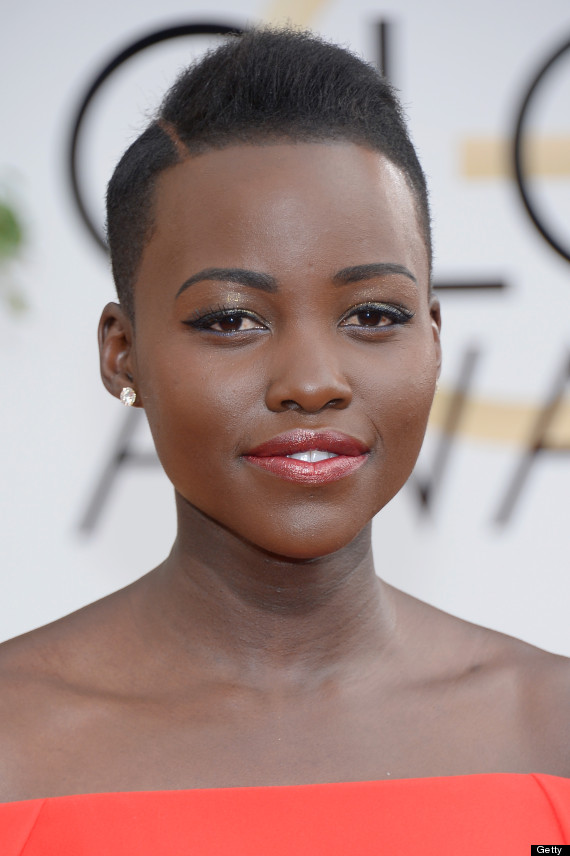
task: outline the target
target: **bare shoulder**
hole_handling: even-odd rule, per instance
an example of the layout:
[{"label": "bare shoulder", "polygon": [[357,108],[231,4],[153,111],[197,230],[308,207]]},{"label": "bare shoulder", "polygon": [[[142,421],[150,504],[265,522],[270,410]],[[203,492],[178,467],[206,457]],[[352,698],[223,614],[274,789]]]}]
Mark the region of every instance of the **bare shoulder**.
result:
[{"label": "bare shoulder", "polygon": [[563,714],[570,715],[570,658],[547,651],[529,643],[494,630],[460,621],[467,631],[478,644],[484,654],[483,661],[489,669],[505,670],[511,673],[518,686],[522,700],[541,708],[546,715]]},{"label": "bare shoulder", "polygon": [[568,776],[570,773],[570,658],[545,651],[532,645],[492,631],[486,631],[491,635],[490,646],[497,664],[504,664],[513,673],[513,685],[519,694],[521,704],[526,714],[526,721],[537,742],[542,742],[546,748],[564,758]]},{"label": "bare shoulder", "polygon": [[126,605],[128,598],[128,589],[123,589],[46,625],[0,644],[0,686],[7,690],[14,682],[20,692],[31,684],[52,684],[73,680],[73,675],[82,663],[84,674],[90,671],[90,663],[87,655],[90,651],[94,662],[111,641],[109,634],[114,635],[118,615]]},{"label": "bare shoulder", "polygon": [[490,655],[489,666],[503,685],[507,709],[511,710],[511,726],[515,737],[528,760],[529,771],[570,777],[570,659],[538,648],[532,645],[492,631],[486,630],[485,635]]},{"label": "bare shoulder", "polygon": [[64,746],[74,739],[78,727],[89,721],[101,706],[101,699],[112,697],[114,688],[121,686],[119,659],[112,652],[127,648],[127,633],[119,639],[117,614],[129,612],[124,608],[125,596],[119,592],[43,627],[0,644],[0,799],[26,798],[29,792],[35,792],[33,784],[39,771],[53,769]]},{"label": "bare shoulder", "polygon": [[570,658],[545,651],[527,643],[498,634],[493,634],[489,644],[495,653],[495,661],[510,678],[510,682],[520,715],[514,718],[513,727],[518,728],[532,746],[535,759],[534,772],[550,773],[570,777]]},{"label": "bare shoulder", "polygon": [[485,720],[492,729],[502,722],[505,733],[509,732],[533,761],[534,772],[555,772],[560,775],[570,776],[570,659],[541,649],[531,644],[496,631],[462,620],[412,598],[405,608],[413,617],[412,622],[427,654],[437,666],[433,671],[435,682],[440,681],[442,676],[455,686],[469,687],[481,707],[480,718]]},{"label": "bare shoulder", "polygon": [[37,717],[45,701],[52,703],[55,697],[88,682],[93,663],[101,654],[106,645],[105,634],[108,628],[111,596],[51,623],[0,644],[0,741],[3,733],[15,723],[20,727],[29,719]]}]

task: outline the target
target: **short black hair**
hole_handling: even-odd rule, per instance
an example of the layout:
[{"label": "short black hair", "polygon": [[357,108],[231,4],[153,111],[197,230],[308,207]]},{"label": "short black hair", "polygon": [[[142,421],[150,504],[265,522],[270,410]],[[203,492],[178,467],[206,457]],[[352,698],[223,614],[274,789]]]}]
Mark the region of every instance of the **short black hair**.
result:
[{"label": "short black hair", "polygon": [[263,28],[232,36],[182,73],[165,96],[156,118],[125,152],[110,181],[107,196],[107,233],[113,273],[119,299],[128,314],[134,318],[133,289],[144,248],[152,233],[154,186],[161,172],[195,154],[240,143],[267,144],[280,141],[319,142],[343,140],[362,145],[385,155],[402,171],[414,195],[418,220],[425,242],[431,267],[431,233],[428,196],[425,177],[408,132],[402,109],[391,85],[370,65],[347,50],[306,31]]}]

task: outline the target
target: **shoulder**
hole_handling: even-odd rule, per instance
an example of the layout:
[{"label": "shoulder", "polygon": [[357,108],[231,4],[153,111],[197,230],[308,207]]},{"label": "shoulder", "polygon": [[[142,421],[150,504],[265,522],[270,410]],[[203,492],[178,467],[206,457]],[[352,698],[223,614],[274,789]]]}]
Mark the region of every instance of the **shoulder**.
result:
[{"label": "shoulder", "polygon": [[548,772],[554,769],[561,775],[570,777],[570,659],[544,651],[523,643],[517,643],[513,658],[513,667],[518,679],[515,685],[520,695],[521,708],[524,713],[521,720],[533,739],[537,754],[544,758],[543,769],[537,769],[536,772]]},{"label": "shoulder", "polygon": [[[570,777],[570,659],[541,649],[526,642],[487,628],[467,624],[461,630],[473,645],[475,670],[480,672],[482,686],[490,689],[487,697],[482,691],[482,699],[489,698],[489,704],[502,707],[508,714],[504,721],[509,721],[515,739],[519,740],[532,767],[528,772],[547,773]],[[499,720],[503,710],[496,710],[496,716]]]},{"label": "shoulder", "polygon": [[23,798],[27,795],[25,785],[32,767],[45,761],[44,754],[47,743],[54,733],[53,722],[61,714],[62,679],[57,650],[51,638],[52,634],[41,629],[14,639],[0,645],[0,800]]},{"label": "shoulder", "polygon": [[[547,682],[564,695],[570,693],[570,658],[552,653],[501,632],[462,619],[390,587],[391,592],[405,604],[406,633],[410,636],[414,636],[421,649],[431,652],[434,662],[445,665],[451,671],[483,672],[491,675],[492,671],[510,673],[513,679],[537,687]],[[566,700],[570,705],[570,696],[566,695]]]},{"label": "shoulder", "polygon": [[526,642],[492,630],[468,625],[477,637],[483,653],[482,662],[487,669],[502,675],[518,695],[521,704],[525,706],[529,714],[559,721],[561,717],[570,717],[570,659],[544,650]]},{"label": "shoulder", "polygon": [[[409,648],[414,654],[414,668],[418,676],[426,681],[424,685],[440,691],[444,688],[446,697],[460,699],[469,723],[470,733],[490,745],[495,740],[498,745],[509,745],[512,759],[517,759],[517,771],[538,772],[570,777],[570,659],[546,651],[513,637],[460,619],[404,594],[402,602]],[[508,760],[506,764],[510,767],[516,761]]]},{"label": "shoulder", "polygon": [[0,644],[0,705],[15,704],[18,698],[27,705],[36,697],[81,693],[109,687],[119,666],[129,658],[135,637],[131,612],[131,594],[138,583],[129,586],[42,627]]},{"label": "shoulder", "polygon": [[33,685],[56,684],[70,679],[78,660],[83,660],[85,666],[85,656],[89,649],[98,649],[112,625],[113,601],[123,593],[117,592],[57,620],[0,644],[0,683],[4,689],[15,683],[20,692]]},{"label": "shoulder", "polygon": [[68,746],[85,731],[124,682],[119,675],[122,658],[130,653],[127,633],[120,631],[119,614],[127,615],[126,610],[116,604],[115,596],[111,596],[48,625],[0,644],[0,800],[19,799],[42,790],[43,777],[56,769]]},{"label": "shoulder", "polygon": [[490,677],[498,679],[530,718],[542,721],[545,726],[551,721],[559,724],[570,717],[570,659],[544,650],[533,645],[500,632],[466,622],[459,619],[453,619],[455,625],[454,632],[457,636],[464,635],[473,659],[474,666]]}]

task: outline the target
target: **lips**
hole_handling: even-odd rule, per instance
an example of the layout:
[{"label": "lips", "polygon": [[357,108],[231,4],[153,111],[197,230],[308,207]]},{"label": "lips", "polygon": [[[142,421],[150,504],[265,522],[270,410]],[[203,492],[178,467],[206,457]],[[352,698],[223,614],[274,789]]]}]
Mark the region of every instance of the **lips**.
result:
[{"label": "lips", "polygon": [[336,481],[353,473],[363,465],[370,450],[365,444],[351,436],[336,431],[313,431],[300,429],[279,435],[247,452],[242,457],[249,463],[286,480],[304,484],[325,484]]}]

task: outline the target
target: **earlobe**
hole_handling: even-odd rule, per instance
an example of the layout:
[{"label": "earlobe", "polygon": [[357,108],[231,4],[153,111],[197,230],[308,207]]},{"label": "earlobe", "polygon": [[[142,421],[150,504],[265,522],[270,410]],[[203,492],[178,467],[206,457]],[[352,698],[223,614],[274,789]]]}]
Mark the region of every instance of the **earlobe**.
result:
[{"label": "earlobe", "polygon": [[[105,306],[99,323],[98,334],[101,376],[106,389],[114,396],[119,398],[123,387],[136,387],[136,370],[133,346],[133,326],[131,320],[120,305],[116,303],[110,303]],[[138,396],[137,405],[141,402]]]}]

